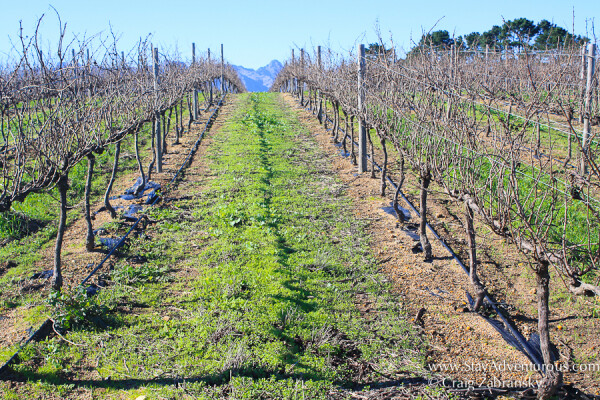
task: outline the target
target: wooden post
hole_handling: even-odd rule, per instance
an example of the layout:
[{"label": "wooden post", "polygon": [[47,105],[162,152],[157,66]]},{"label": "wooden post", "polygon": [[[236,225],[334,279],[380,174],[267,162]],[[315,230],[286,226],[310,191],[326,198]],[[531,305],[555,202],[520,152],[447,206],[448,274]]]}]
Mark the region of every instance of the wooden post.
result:
[{"label": "wooden post", "polygon": [[[454,58],[455,46],[451,45],[449,54],[450,60],[450,80],[451,84],[454,84],[454,80],[455,74],[454,75],[455,67]],[[451,91],[448,91],[448,97],[446,115],[446,119],[449,120],[451,119],[452,115],[453,100],[452,96]]]},{"label": "wooden post", "polygon": [[[194,82],[193,97],[193,119],[196,120],[198,119],[198,91],[196,87],[196,82]],[[194,67],[196,62],[195,51],[195,43],[192,43],[192,67]]]},{"label": "wooden post", "polygon": [[581,46],[581,59],[580,78],[582,93],[580,104],[579,113],[579,122],[582,123],[584,122],[584,106],[583,106],[585,94],[585,89],[584,84],[586,76],[585,71],[586,73],[586,45]]},{"label": "wooden post", "polygon": [[225,92],[224,79],[224,59],[223,44],[221,44],[221,92],[222,94]]},{"label": "wooden post", "polygon": [[91,97],[92,93],[91,89],[91,85],[87,84],[87,86],[85,83],[86,78],[85,80],[86,69],[88,74],[88,76],[91,71],[90,57],[90,53],[89,49],[90,48],[86,49],[86,60],[87,58],[86,64],[86,68],[84,68],[84,86],[85,84],[87,87],[87,96],[90,97]]},{"label": "wooden post", "polygon": [[76,97],[78,93],[77,81],[78,79],[77,70],[77,62],[76,58],[75,49],[72,49],[72,60],[74,75],[74,93]]},{"label": "wooden post", "polygon": [[[209,108],[213,103],[213,85],[211,80],[208,84],[209,86]],[[207,58],[210,65],[211,59],[211,52],[209,47],[207,55],[208,54]]]},{"label": "wooden post", "polygon": [[[296,84],[296,80],[297,79],[293,78],[292,85],[292,94],[296,94],[297,93],[296,88],[297,88]],[[291,53],[292,59],[292,66],[296,65],[295,64],[295,53],[293,48],[292,51],[292,55]]]},{"label": "wooden post", "polygon": [[[321,124],[323,123],[322,102],[321,95],[320,97],[320,92],[317,90],[318,111],[317,114],[318,119]],[[317,49],[317,57],[319,72],[320,72],[322,68],[321,47],[322,46],[318,46]]]},{"label": "wooden post", "polygon": [[581,63],[580,74],[580,78],[582,81],[585,77],[586,65],[585,61],[586,57],[586,45],[583,45],[581,48]]},{"label": "wooden post", "polygon": [[[301,81],[299,82],[300,88],[299,87],[300,92],[300,103],[303,108],[304,106],[304,81]],[[301,59],[300,57],[301,71],[302,75],[304,75],[304,49],[301,49]]]},{"label": "wooden post", "polygon": [[155,102],[155,140],[156,162],[156,172],[161,174],[162,170],[162,149],[161,126],[161,122],[160,114],[158,109],[159,105],[159,69],[158,52],[158,48],[153,48],[153,62],[154,66],[153,70],[154,80]]},{"label": "wooden post", "polygon": [[317,56],[318,66],[320,70],[322,64],[321,53],[321,46],[318,46],[317,49]]},{"label": "wooden post", "polygon": [[586,158],[589,145],[588,140],[590,133],[591,103],[593,90],[592,85],[595,63],[595,43],[589,43],[588,45],[587,75],[585,96],[584,115],[584,123],[582,139],[582,149],[581,174],[587,174],[587,167]]},{"label": "wooden post", "polygon": [[358,100],[359,124],[358,137],[359,141],[358,168],[358,172],[361,173],[367,172],[367,132],[363,114],[365,107],[365,90],[363,84],[365,73],[365,48],[363,44],[360,44],[358,48],[358,77],[357,81],[358,87]]}]

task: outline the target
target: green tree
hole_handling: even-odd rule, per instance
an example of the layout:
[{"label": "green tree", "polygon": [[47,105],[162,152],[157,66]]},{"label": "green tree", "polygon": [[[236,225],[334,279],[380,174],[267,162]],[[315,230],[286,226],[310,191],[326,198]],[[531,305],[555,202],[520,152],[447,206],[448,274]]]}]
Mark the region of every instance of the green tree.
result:
[{"label": "green tree", "polygon": [[458,36],[455,40],[454,38],[454,45],[458,48],[466,46],[466,44],[462,36]]},{"label": "green tree", "polygon": [[535,38],[534,45],[535,48],[540,50],[547,49],[556,49],[560,43],[575,44],[581,44],[587,42],[589,39],[578,35],[574,36],[565,29],[554,24],[546,20],[542,20],[537,24],[538,34]]},{"label": "green tree", "polygon": [[513,48],[521,49],[526,46],[531,46],[537,49],[553,49],[564,43],[578,45],[587,42],[588,38],[573,34],[551,22],[543,20],[536,24],[533,20],[522,17],[512,20],[505,21],[501,26],[495,25],[490,29],[482,33],[473,32],[463,37],[452,38],[447,30],[439,30],[423,35],[415,48],[411,52],[430,46],[449,49],[451,45],[463,46],[471,50],[477,50],[484,49],[487,44],[493,50],[500,51]]},{"label": "green tree", "polygon": [[501,29],[502,35],[502,39],[504,40],[505,48],[510,48],[514,47],[519,48],[529,45],[531,40],[539,32],[538,26],[532,21],[526,18],[519,18],[514,20],[505,21]]},{"label": "green tree", "polygon": [[372,59],[381,58],[390,58],[390,61],[393,54],[393,49],[386,49],[385,46],[378,43],[371,43],[366,47],[365,52],[365,56]]},{"label": "green tree", "polygon": [[420,47],[424,46],[428,46],[448,48],[453,44],[454,44],[454,40],[450,36],[449,32],[446,30],[439,30],[423,35],[418,45]]},{"label": "green tree", "polygon": [[472,50],[476,50],[482,47],[481,45],[483,40],[482,35],[478,32],[473,32],[464,36],[466,44],[466,45],[468,49]]},{"label": "green tree", "polygon": [[391,53],[391,49],[386,49],[385,46],[378,43],[371,43],[366,47],[365,52],[366,54],[377,55],[383,55]]},{"label": "green tree", "polygon": [[502,30],[498,25],[494,25],[491,29],[485,32],[481,36],[480,45],[482,46],[489,45],[491,49],[499,50],[503,49],[502,43],[504,38]]}]

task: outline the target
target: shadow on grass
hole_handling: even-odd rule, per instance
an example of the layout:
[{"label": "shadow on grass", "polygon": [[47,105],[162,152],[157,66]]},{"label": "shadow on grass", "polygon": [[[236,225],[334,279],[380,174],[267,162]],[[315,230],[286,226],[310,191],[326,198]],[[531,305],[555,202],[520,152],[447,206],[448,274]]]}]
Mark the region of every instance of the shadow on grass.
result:
[{"label": "shadow on grass", "polygon": [[[201,382],[207,385],[219,386],[228,384],[233,377],[244,377],[256,380],[263,379],[273,379],[279,381],[291,379],[297,380],[328,381],[330,380],[316,373],[291,373],[254,367],[247,367],[243,366],[239,368],[230,368],[219,373],[209,374],[202,376],[159,378],[161,377],[146,379],[130,377],[123,379],[114,379],[110,376],[98,379],[71,379],[68,372],[65,376],[58,376],[54,373],[20,372],[11,369],[1,376],[0,380],[5,381],[28,383],[36,382],[49,383],[55,385],[72,385],[76,387],[132,390],[154,385],[165,386],[177,386],[183,383],[194,383]],[[350,382],[339,382],[342,387],[355,387]],[[306,368],[308,366],[297,362],[297,366]]]}]

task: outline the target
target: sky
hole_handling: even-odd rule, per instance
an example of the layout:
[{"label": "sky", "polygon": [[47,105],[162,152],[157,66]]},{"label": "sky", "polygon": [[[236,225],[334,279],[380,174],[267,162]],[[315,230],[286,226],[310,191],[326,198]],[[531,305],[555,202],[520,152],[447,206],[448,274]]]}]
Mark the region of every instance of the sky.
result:
[{"label": "sky", "polygon": [[[58,18],[52,7],[57,10],[63,23],[67,23],[68,39],[74,34],[79,38],[101,34],[105,36],[115,33],[119,38],[118,47],[126,52],[132,49],[140,38],[152,34],[152,43],[165,53],[179,52],[183,60],[191,60],[191,43],[195,41],[197,52],[205,52],[209,47],[215,55],[224,44],[225,59],[230,63],[255,69],[265,65],[274,59],[284,61],[290,57],[291,50],[301,48],[312,49],[320,45],[345,53],[355,48],[358,43],[372,43],[377,41],[376,26],[385,40],[392,38],[397,48],[407,51],[419,40],[423,32],[444,29],[457,36],[475,31],[482,32],[507,20],[523,17],[536,21],[546,19],[572,31],[574,22],[575,33],[591,35],[593,22],[600,23],[600,0],[503,0],[499,1],[421,0],[375,0],[363,1],[341,0],[261,0],[199,0],[195,1],[173,0],[76,0],[3,0],[0,15],[0,64],[4,63],[14,44],[18,43],[19,21],[23,23],[23,33],[30,36],[34,33],[37,20],[44,15],[40,31],[43,44],[49,45],[57,41],[59,28]],[[596,35],[600,37],[600,26]]]}]

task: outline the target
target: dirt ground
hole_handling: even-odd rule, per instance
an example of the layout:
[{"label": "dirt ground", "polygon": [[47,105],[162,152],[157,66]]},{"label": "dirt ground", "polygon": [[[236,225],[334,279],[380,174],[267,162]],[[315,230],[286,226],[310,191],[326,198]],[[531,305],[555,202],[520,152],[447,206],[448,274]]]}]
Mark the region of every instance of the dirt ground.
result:
[{"label": "dirt ground", "polygon": [[[443,367],[453,366],[457,370],[441,372],[455,380],[454,385],[497,387],[526,386],[541,378],[539,373],[513,370],[531,364],[528,358],[506,342],[498,332],[479,315],[468,311],[466,292],[473,293],[467,275],[435,238],[428,233],[433,248],[434,260],[426,263],[422,253],[415,253],[416,237],[405,229],[418,224],[418,217],[411,210],[411,220],[401,226],[391,208],[393,189],[388,187],[386,197],[380,197],[380,175],[378,170],[374,180],[369,173],[359,174],[349,158],[341,156],[341,148],[335,145],[331,135],[309,111],[303,110],[292,96],[285,94],[286,104],[298,110],[302,120],[328,155],[332,167],[347,187],[347,194],[355,200],[355,212],[357,216],[371,221],[369,226],[375,254],[404,300],[404,305],[412,315],[423,314],[418,322],[428,343],[430,363]],[[537,306],[534,275],[528,267],[527,261],[515,248],[482,225],[476,223],[480,277],[497,302],[503,305],[526,339],[537,330]],[[597,299],[577,298],[568,295],[560,280],[555,279],[551,288],[551,338],[558,348],[561,363],[571,365],[600,364],[598,357],[600,319],[592,313],[600,304]],[[428,203],[430,223],[461,260],[466,260],[466,239],[460,205],[452,202],[432,185]],[[600,372],[566,372],[564,382],[592,395],[600,395]],[[403,191],[414,205],[418,208],[418,180],[408,171]],[[390,176],[398,176],[395,162],[390,161]],[[376,148],[375,160],[383,160],[382,151]],[[410,208],[400,200],[400,206]]]}]

